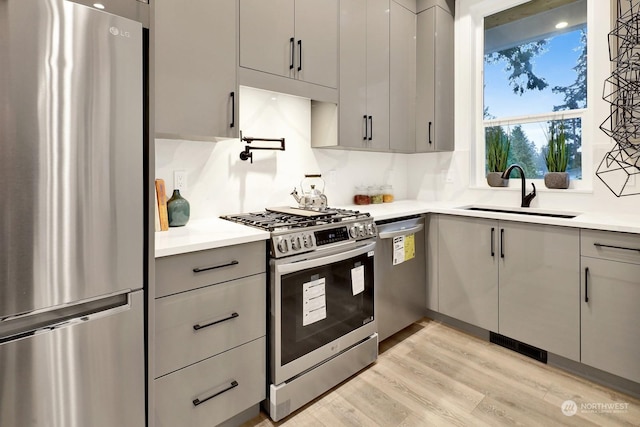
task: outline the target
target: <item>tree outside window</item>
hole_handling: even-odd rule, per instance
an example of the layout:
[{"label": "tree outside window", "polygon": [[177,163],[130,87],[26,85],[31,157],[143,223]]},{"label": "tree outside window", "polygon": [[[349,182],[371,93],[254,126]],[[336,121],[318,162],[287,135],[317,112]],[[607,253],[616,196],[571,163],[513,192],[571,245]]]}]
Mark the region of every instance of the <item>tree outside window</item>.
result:
[{"label": "tree outside window", "polygon": [[[564,125],[569,155],[568,171],[572,179],[582,179],[582,115],[587,105],[587,45],[586,0],[535,0],[485,18],[484,87],[484,128],[500,126],[509,134],[511,145],[509,164],[518,163],[529,178],[542,178],[545,172],[544,151],[551,126],[560,122]],[[566,24],[562,29],[555,28],[562,20]]]}]

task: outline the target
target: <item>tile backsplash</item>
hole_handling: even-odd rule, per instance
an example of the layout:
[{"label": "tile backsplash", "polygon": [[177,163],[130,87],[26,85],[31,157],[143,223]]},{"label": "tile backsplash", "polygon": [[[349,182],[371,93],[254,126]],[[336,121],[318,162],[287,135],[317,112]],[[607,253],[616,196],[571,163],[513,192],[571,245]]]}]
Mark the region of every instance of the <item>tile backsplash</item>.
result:
[{"label": "tile backsplash", "polygon": [[[231,213],[258,211],[271,206],[295,206],[296,202],[290,194],[295,186],[300,192],[300,182],[306,174],[321,173],[326,183],[325,191],[330,206],[351,204],[355,185],[373,185],[392,184],[397,199],[407,198],[407,177],[408,155],[311,148],[310,138],[311,103],[309,99],[244,87],[240,87],[240,128],[245,136],[260,138],[286,138],[286,151],[253,151],[253,163],[240,160],[239,155],[246,145],[238,139],[232,139],[214,142],[156,139],[156,178],[165,179],[168,194],[172,192],[174,170],[185,171],[187,175],[187,188],[180,192],[191,203],[191,219],[199,219]],[[254,142],[256,146],[277,146],[278,143]]]}]

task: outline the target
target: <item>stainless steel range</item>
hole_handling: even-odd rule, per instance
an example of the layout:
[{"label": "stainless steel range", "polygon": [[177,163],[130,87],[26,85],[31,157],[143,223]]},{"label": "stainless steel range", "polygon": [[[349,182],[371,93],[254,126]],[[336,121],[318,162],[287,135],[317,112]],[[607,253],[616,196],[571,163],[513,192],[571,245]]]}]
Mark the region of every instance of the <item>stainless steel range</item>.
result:
[{"label": "stainless steel range", "polygon": [[374,253],[377,228],[369,214],[356,211],[326,208],[322,209],[272,208],[264,212],[224,216],[222,218],[270,231],[269,347],[269,388],[266,408],[274,422],[281,419],[376,360],[378,345],[377,327],[374,316]]}]

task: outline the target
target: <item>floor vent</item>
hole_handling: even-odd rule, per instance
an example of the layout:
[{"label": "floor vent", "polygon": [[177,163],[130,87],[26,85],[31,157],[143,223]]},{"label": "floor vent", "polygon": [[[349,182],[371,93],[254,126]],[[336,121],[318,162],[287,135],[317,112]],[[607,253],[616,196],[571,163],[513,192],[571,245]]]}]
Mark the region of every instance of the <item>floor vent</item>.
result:
[{"label": "floor vent", "polygon": [[546,364],[547,362],[547,351],[535,347],[530,345],[502,335],[490,331],[490,342],[504,347],[539,361]]}]

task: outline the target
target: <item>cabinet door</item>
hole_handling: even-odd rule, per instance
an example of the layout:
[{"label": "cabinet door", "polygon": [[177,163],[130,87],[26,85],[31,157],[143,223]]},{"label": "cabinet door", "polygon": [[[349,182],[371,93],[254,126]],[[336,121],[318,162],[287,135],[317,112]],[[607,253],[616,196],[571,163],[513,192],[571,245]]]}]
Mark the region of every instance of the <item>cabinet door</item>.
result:
[{"label": "cabinet door", "polygon": [[205,136],[232,137],[237,136],[237,113],[238,99],[236,75],[237,60],[236,31],[236,0],[195,0],[187,2],[176,0],[166,0],[155,3],[155,115],[156,134],[187,136]]},{"label": "cabinet door", "polygon": [[338,0],[324,0],[320,2],[316,0],[295,0],[295,66],[298,79],[308,82],[334,88],[338,87]]},{"label": "cabinet door", "polygon": [[339,70],[340,78],[339,103],[339,145],[344,147],[361,148],[366,148],[365,131],[367,110],[366,97],[367,93],[366,86],[366,35],[367,21],[366,16],[367,0],[340,0],[340,66]]},{"label": "cabinet door", "polygon": [[453,58],[454,50],[454,25],[453,16],[440,7],[432,7],[418,14],[417,27],[417,77],[416,92],[417,96],[416,113],[416,151],[420,152],[443,151],[452,151],[454,147],[454,62]]},{"label": "cabinet door", "polygon": [[435,16],[436,29],[435,38],[435,55],[434,59],[435,73],[435,93],[434,102],[435,126],[433,130],[436,151],[454,151],[454,145],[454,21],[453,16],[440,7],[435,7]]},{"label": "cabinet door", "polygon": [[410,152],[415,151],[415,137],[416,67],[416,14],[392,1],[390,15],[390,147],[391,151]]},{"label": "cabinet door", "polygon": [[500,222],[499,313],[499,333],[534,346],[576,361],[580,360],[580,272],[580,245],[578,229],[522,223]]},{"label": "cabinet door", "polygon": [[367,0],[367,34],[366,51],[367,71],[366,75],[367,83],[367,112],[369,120],[368,148],[377,151],[389,151],[389,66],[390,62],[389,51],[390,47],[389,36],[390,21],[389,16],[390,0]]},{"label": "cabinet door", "polygon": [[[294,78],[295,47],[294,32],[294,0],[240,0],[240,66],[281,76]],[[223,14],[222,18],[230,19]]]},{"label": "cabinet door", "polygon": [[640,383],[640,341],[638,337],[638,325],[640,325],[640,311],[637,306],[640,299],[640,265],[582,257],[581,301],[581,362],[594,367],[636,382]]},{"label": "cabinet door", "polygon": [[422,12],[417,15],[417,31],[416,41],[417,49],[416,68],[417,66],[416,79],[416,151],[420,152],[435,151],[434,137],[435,113],[434,109],[435,91],[435,68],[434,64],[435,54],[435,6]]},{"label": "cabinet door", "polygon": [[440,215],[438,221],[438,241],[439,309],[441,313],[488,330],[496,331],[498,327],[498,221],[490,220]]}]

